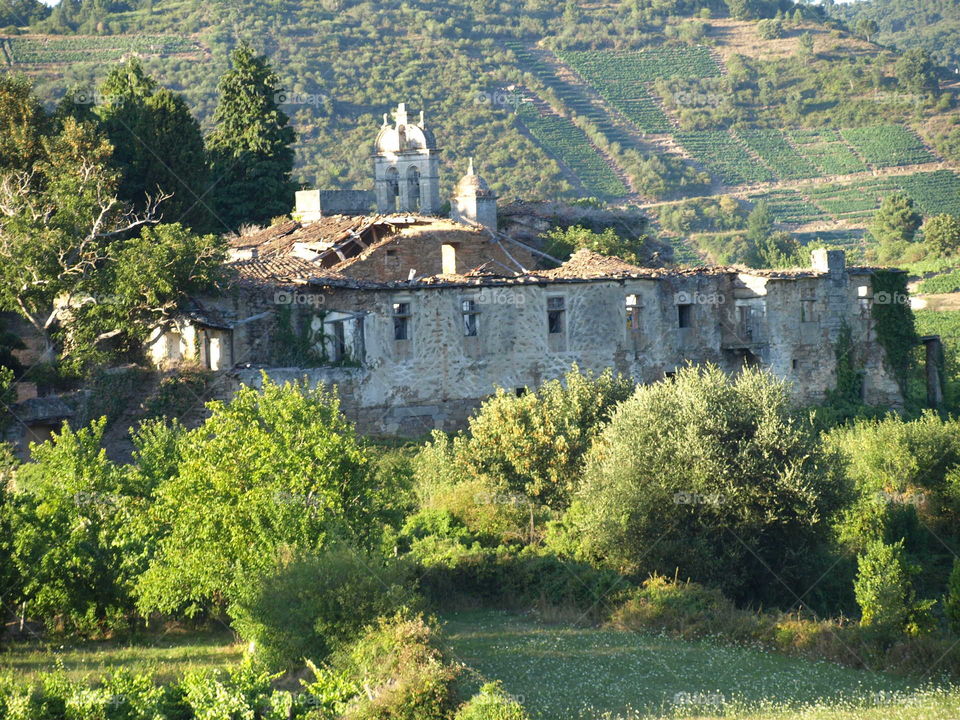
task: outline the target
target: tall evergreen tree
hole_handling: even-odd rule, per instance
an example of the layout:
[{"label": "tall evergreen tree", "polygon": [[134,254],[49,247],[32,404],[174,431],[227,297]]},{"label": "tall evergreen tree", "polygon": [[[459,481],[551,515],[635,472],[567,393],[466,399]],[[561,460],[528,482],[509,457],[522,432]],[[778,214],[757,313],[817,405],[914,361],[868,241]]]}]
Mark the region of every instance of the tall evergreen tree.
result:
[{"label": "tall evergreen tree", "polygon": [[293,166],[295,133],[288,123],[288,116],[279,109],[275,96],[279,90],[279,79],[264,56],[258,56],[248,45],[241,45],[231,53],[231,69],[221,78],[218,88],[219,101],[214,116],[216,127],[206,140],[211,155],[212,177],[216,191],[216,210],[218,219],[233,229],[244,223],[260,223],[290,211],[295,185],[290,178]]},{"label": "tall evergreen tree", "polygon": [[210,200],[204,197],[208,186],[208,169],[200,127],[182,98],[166,89],[157,89],[157,84],[145,71],[138,59],[133,57],[110,71],[100,88],[100,103],[97,113],[114,147],[113,160],[122,174],[118,196],[136,207],[144,207],[148,195],[154,198],[161,193],[173,196],[163,202],[159,208],[160,218],[166,222],[178,222],[200,229],[210,227],[211,213],[207,210]]},{"label": "tall evergreen tree", "polygon": [[883,199],[880,207],[874,215],[868,229],[873,238],[882,245],[900,242],[909,242],[913,240],[916,232],[922,221],[922,217],[916,209],[914,202],[906,193],[894,193]]}]

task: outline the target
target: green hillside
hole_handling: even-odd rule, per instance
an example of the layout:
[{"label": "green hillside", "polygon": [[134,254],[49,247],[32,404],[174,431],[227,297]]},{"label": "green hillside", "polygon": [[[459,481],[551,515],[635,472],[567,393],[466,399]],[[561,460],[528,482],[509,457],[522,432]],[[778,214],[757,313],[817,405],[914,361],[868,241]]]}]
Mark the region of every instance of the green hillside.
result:
[{"label": "green hillside", "polygon": [[206,3],[195,0],[120,0],[114,3],[64,0],[48,17],[6,29],[0,43],[4,71],[28,73],[51,104],[73,86],[82,102],[96,102],[98,82],[111,61],[136,52],[159,82],[183,94],[206,127],[216,102],[215,88],[230,49],[244,39],[268,55],[286,85],[285,107],[298,132],[297,179],[308,187],[370,187],[369,153],[382,115],[402,100],[415,112],[423,108],[443,150],[445,192],[453,184],[469,155],[502,198],[540,199],[587,197],[651,207],[702,194],[731,195],[748,207],[759,198],[770,198],[779,225],[806,239],[825,238],[855,246],[869,217],[887,193],[904,190],[926,214],[960,211],[957,200],[960,121],[952,88],[934,77],[905,78],[896,53],[851,34],[817,8],[767,0],[751,4],[696,0],[556,4],[533,0],[518,5],[479,0],[466,4],[420,0],[398,3],[345,0],[297,0],[280,5],[240,0]]}]

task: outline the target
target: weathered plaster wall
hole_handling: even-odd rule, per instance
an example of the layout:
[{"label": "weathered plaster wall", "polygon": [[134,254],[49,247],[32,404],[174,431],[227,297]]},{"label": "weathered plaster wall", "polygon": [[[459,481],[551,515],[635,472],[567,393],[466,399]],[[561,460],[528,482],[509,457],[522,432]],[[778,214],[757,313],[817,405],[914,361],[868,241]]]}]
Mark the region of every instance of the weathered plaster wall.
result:
[{"label": "weathered plaster wall", "polygon": [[[757,363],[790,382],[793,395],[801,402],[816,402],[836,385],[836,343],[844,324],[851,329],[857,365],[863,368],[865,401],[893,405],[903,402],[897,384],[888,371],[872,328],[870,274],[769,277],[729,273],[682,274],[636,279],[490,285],[422,286],[394,289],[337,289],[308,286],[281,296],[298,324],[317,317],[352,322],[345,337],[362,339],[361,367],[267,370],[280,378],[307,376],[310,381],[339,386],[344,410],[367,433],[420,435],[436,427],[450,430],[462,426],[469,413],[498,386],[509,389],[532,388],[564,374],[573,363],[597,373],[609,367],[649,384],[687,364],[712,362],[729,372]],[[274,364],[277,294],[253,292],[219,301],[221,312],[239,319],[232,346],[236,362],[264,366]],[[393,306],[405,302],[410,308],[409,340],[395,340]],[[548,299],[563,298],[563,332],[548,333]],[[470,299],[478,312],[478,335],[466,336],[462,307]],[[233,383],[258,381],[259,369],[233,371]]]}]

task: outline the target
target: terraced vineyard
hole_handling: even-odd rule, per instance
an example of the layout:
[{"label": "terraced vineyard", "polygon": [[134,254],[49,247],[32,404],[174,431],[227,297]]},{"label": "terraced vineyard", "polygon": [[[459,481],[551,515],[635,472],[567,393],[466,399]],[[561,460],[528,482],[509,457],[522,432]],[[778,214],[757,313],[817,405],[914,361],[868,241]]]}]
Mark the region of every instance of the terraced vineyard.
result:
[{"label": "terraced vineyard", "polygon": [[118,59],[131,52],[143,54],[168,55],[196,51],[197,45],[187,37],[170,35],[154,35],[134,36],[123,35],[117,36],[45,38],[17,37],[5,39],[14,64],[68,63],[93,61],[100,62]]},{"label": "terraced vineyard", "polygon": [[570,84],[560,79],[554,68],[539,56],[529,51],[521,42],[508,43],[508,47],[513,51],[522,67],[534,75],[557,95],[567,108],[593,122],[610,142],[616,142],[625,148],[636,147],[636,138],[612,123],[608,114],[592,103],[582,88]]},{"label": "terraced vineyard", "polygon": [[787,190],[751,195],[750,200],[766,199],[779,222],[799,224],[821,220],[829,220],[862,223],[870,219],[885,197],[895,192],[904,192],[911,197],[923,215],[942,213],[960,214],[960,175],[948,169],[931,172],[868,179],[848,184],[828,184],[805,187],[803,191]]},{"label": "terraced vineyard", "polygon": [[846,144],[838,131],[834,130],[795,130],[787,133],[788,137],[800,154],[804,157],[824,175],[842,175],[864,172],[869,169]]},{"label": "terraced vineyard", "polygon": [[719,76],[722,71],[707,48],[703,46],[667,46],[632,52],[588,51],[566,51],[560,54],[560,58],[572,66],[587,79],[602,84],[634,84],[672,77],[682,77],[686,78]]},{"label": "terraced vineyard", "polygon": [[533,137],[570,169],[581,181],[588,192],[599,197],[623,197],[630,191],[598,153],[582,130],[567,119],[553,114],[542,114],[533,103],[522,103],[518,109],[518,116]]},{"label": "terraced vineyard", "polygon": [[895,179],[897,185],[912,197],[924,214],[932,214],[945,213],[960,214],[960,176],[955,172],[948,170],[940,170],[934,172],[900,176]]},{"label": "terraced vineyard", "polygon": [[794,149],[781,131],[768,129],[746,129],[737,131],[737,135],[782,179],[801,179],[819,176],[820,172],[813,164]]},{"label": "terraced vineyard", "polygon": [[895,125],[878,125],[866,127],[846,129],[842,131],[843,138],[856,148],[870,164],[879,167],[890,167],[933,162],[936,158],[925,148],[917,135],[903,126]]},{"label": "terraced vineyard", "polygon": [[677,77],[707,77],[720,75],[720,69],[706,47],[664,47],[636,52],[568,51],[559,53],[560,59],[574,69],[612,106],[646,132],[665,133],[671,130],[670,122],[653,100],[643,83],[662,78]]},{"label": "terraced vineyard", "polygon": [[792,189],[785,189],[749,195],[748,200],[754,203],[762,200],[766,202],[775,222],[791,224],[803,224],[816,221],[829,220],[830,216],[821,208],[809,202],[799,191]]},{"label": "terraced vineyard", "polygon": [[724,183],[732,185],[756,182],[770,182],[776,179],[770,171],[758,163],[749,154],[745,146],[726,131],[698,131],[696,132],[677,133],[675,137],[691,155],[705,165],[709,171],[721,179]]}]

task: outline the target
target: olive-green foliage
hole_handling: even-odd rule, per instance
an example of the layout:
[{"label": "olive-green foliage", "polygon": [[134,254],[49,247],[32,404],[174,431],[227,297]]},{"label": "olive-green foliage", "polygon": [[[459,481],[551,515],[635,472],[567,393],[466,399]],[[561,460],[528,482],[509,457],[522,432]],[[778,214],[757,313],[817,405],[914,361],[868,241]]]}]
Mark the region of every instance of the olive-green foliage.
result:
[{"label": "olive-green foliage", "polygon": [[879,209],[875,213],[868,229],[869,233],[881,246],[881,251],[891,253],[902,250],[903,246],[913,240],[916,232],[922,221],[922,217],[915,207],[913,200],[904,193],[894,193],[884,198]]},{"label": "olive-green foliage", "polygon": [[919,48],[910,48],[896,61],[895,72],[900,86],[908,92],[937,94],[939,88],[939,84],[936,74],[935,67],[929,54],[926,50]]},{"label": "olive-green foliage", "polygon": [[680,234],[696,231],[720,231],[745,229],[746,213],[737,200],[731,196],[722,196],[718,198],[698,198],[671,205],[665,205],[657,210],[659,222],[664,228]]},{"label": "olive-green foliage", "polygon": [[506,694],[501,683],[497,681],[483,685],[477,694],[460,707],[453,720],[527,720],[528,717],[521,704]]},{"label": "olive-green foliage", "polygon": [[838,528],[840,539],[851,551],[862,554],[872,543],[883,542],[890,545],[902,539],[910,561],[922,570],[914,582],[923,595],[942,596],[953,557],[952,549],[958,546],[958,522],[960,518],[960,423],[928,411],[912,422],[892,414],[880,420],[860,420],[851,425],[838,427],[825,436],[825,444],[843,454],[847,474],[856,489],[856,499],[844,512]]},{"label": "olive-green foliage", "polygon": [[417,603],[412,589],[413,578],[395,563],[389,563],[373,554],[345,546],[337,546],[321,553],[278,558],[278,566],[260,581],[247,586],[233,609],[233,625],[241,636],[255,645],[254,656],[270,669],[282,670],[301,665],[305,659],[321,661],[335,648],[354,638],[361,628],[382,616],[390,616],[403,607],[412,607]]},{"label": "olive-green foliage", "polygon": [[783,33],[783,24],[781,20],[777,19],[765,19],[757,22],[757,32],[760,37],[764,39],[774,39],[782,37]]},{"label": "olive-green foliage", "polygon": [[929,611],[934,601],[917,601],[910,580],[911,570],[904,559],[903,540],[890,544],[877,540],[869,543],[864,552],[858,559],[858,573],[854,585],[855,595],[861,610],[861,625],[893,638],[905,631],[913,635],[930,627]]},{"label": "olive-green foliage", "polygon": [[846,497],[835,456],[820,449],[811,423],[795,418],[785,384],[765,372],[747,369],[733,379],[714,366],[684,368],[674,379],[638,388],[632,397],[618,407],[587,456],[584,478],[557,536],[551,540],[563,548],[575,547],[577,555],[634,574],[673,573],[724,588],[736,600],[795,602],[794,590],[806,591],[811,556],[821,551],[829,534],[829,522]]},{"label": "olive-green foliage", "polygon": [[470,418],[467,439],[458,446],[458,456],[470,473],[502,483],[512,492],[526,495],[555,509],[564,508],[578,481],[582,458],[599,429],[619,403],[628,397],[633,388],[633,382],[607,371],[597,376],[582,372],[575,366],[560,380],[547,381],[540,388],[519,396],[501,389],[484,403],[476,414]]},{"label": "olive-green foliage", "polygon": [[139,605],[144,612],[185,610],[189,614],[207,608],[232,604],[250,584],[270,570],[281,546],[303,551],[320,550],[339,538],[361,547],[374,547],[379,543],[380,523],[367,470],[368,461],[357,442],[352,426],[341,415],[336,397],[323,390],[290,383],[280,386],[264,376],[262,390],[243,386],[229,403],[210,402],[211,415],[203,425],[189,433],[176,474],[160,485],[151,511],[153,522],[164,530],[151,566],[138,580]]}]

